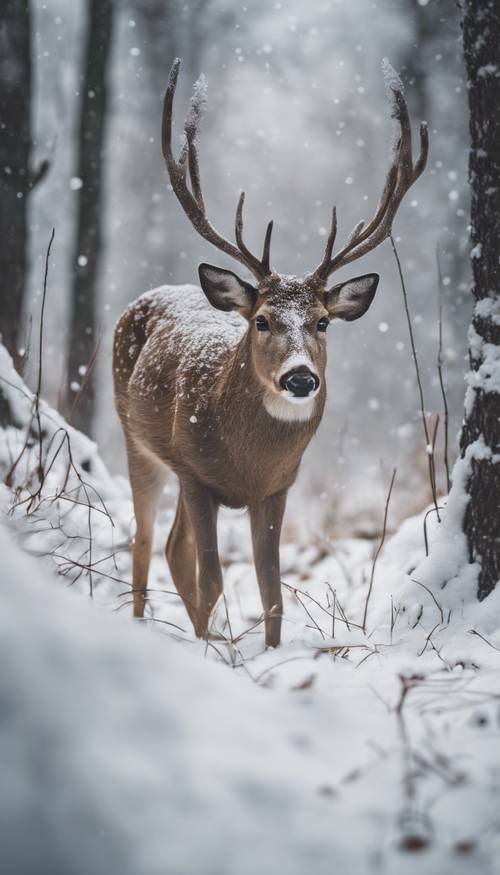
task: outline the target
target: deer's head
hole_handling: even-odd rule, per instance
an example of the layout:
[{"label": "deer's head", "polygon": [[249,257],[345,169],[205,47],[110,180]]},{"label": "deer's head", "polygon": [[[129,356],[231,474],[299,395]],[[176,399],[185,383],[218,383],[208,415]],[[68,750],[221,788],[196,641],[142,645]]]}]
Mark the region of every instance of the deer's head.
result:
[{"label": "deer's head", "polygon": [[334,319],[351,321],[360,317],[368,310],[376,291],[379,279],[377,274],[368,274],[331,286],[328,279],[333,272],[371,251],[390,235],[394,218],[404,195],[422,172],[427,161],[428,139],[426,124],[422,124],[420,130],[420,155],[413,164],[409,116],[400,81],[395,74],[388,79],[392,113],[399,126],[399,138],[375,214],[369,223],[358,222],[342,248],[333,256],[337,227],[336,209],[332,211],[331,225],[322,262],[313,272],[302,278],[277,274],[270,268],[270,247],[273,223],[268,224],[261,260],[249,251],[243,240],[243,218],[244,192],[240,197],[236,211],[235,228],[236,245],[219,234],[208,219],[201,189],[197,145],[198,124],[204,101],[204,79],[196,84],[184,127],[185,139],[178,161],[173,156],[171,142],[173,101],[180,65],[178,58],[172,67],[165,97],[162,127],[163,150],[173,190],[190,221],[201,236],[245,266],[255,278],[254,284],[242,279],[236,273],[207,264],[200,265],[199,272],[202,288],[211,304],[219,310],[236,310],[249,321],[248,336],[253,370],[264,388],[264,403],[269,413],[279,419],[298,420],[310,418],[314,408],[314,398],[321,389],[326,366],[326,334],[329,322]]}]

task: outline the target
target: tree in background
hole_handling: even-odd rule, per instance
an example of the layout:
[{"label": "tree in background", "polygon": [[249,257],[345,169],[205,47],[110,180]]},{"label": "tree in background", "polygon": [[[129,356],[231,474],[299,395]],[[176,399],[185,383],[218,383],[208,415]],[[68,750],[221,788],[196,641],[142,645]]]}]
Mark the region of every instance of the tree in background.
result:
[{"label": "tree in background", "polygon": [[[68,382],[68,409],[73,425],[91,434],[94,415],[95,391],[92,368],[96,352],[96,290],[102,246],[102,225],[103,149],[108,103],[107,77],[112,33],[113,5],[111,0],[88,0],[88,31],[85,58],[85,71],[82,84],[78,150],[78,178],[81,186],[78,192],[78,209],[74,257],[74,267],[71,306],[67,376]],[[83,382],[85,391],[77,391]]]},{"label": "tree in background", "polygon": [[30,171],[31,127],[31,28],[29,0],[3,0],[0,6],[0,332],[3,342],[13,357],[16,367],[22,362],[19,348],[22,313],[26,282],[27,264],[27,195],[31,184]]},{"label": "tree in background", "polygon": [[469,337],[470,368],[465,416],[461,437],[461,454],[468,461],[467,503],[463,525],[469,548],[469,561],[479,563],[478,597],[481,601],[493,590],[500,579],[500,247],[500,6],[497,0],[464,0],[463,43],[468,82],[471,145],[469,166],[471,190],[471,225],[474,310]]}]

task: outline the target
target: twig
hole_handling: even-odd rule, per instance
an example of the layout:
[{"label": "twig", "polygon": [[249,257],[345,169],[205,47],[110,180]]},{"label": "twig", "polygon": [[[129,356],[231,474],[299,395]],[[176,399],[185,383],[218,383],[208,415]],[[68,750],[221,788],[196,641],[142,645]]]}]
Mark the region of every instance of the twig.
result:
[{"label": "twig", "polygon": [[[162,619],[154,617],[140,617],[138,618],[134,618],[134,623],[136,619],[137,620],[149,623],[149,622],[153,622],[158,623],[172,627],[181,632],[187,635],[187,631],[183,628],[172,622]],[[120,608],[123,606],[119,606]]]},{"label": "twig", "polygon": [[101,341],[99,337],[87,363],[83,379],[73,401],[67,420],[70,425],[73,424],[74,416],[78,406],[90,380],[97,361]]},{"label": "twig", "polygon": [[380,553],[384,544],[386,535],[388,512],[390,500],[397,471],[397,469],[393,469],[393,471],[387,496],[385,504],[383,527],[381,538],[373,560],[369,584],[368,590],[365,602],[362,626],[363,632],[366,632],[366,627],[368,608],[373,586],[376,564]]},{"label": "twig", "polygon": [[300,598],[297,589],[293,589],[293,594],[294,592],[295,597],[305,612],[313,624],[313,626],[320,634],[324,641],[326,636],[322,629],[316,621]]},{"label": "twig", "polygon": [[[436,513],[436,509],[437,508],[433,507],[428,510],[424,516],[423,525],[425,550],[426,556],[429,556],[429,547],[427,529],[427,517],[432,513]],[[440,505],[438,509],[443,509]]]},{"label": "twig", "polygon": [[417,674],[407,676],[400,673],[399,678],[401,684],[400,691],[400,697],[394,709],[396,714],[401,715],[407,696],[411,689],[412,689],[420,684],[425,680],[425,676]]},{"label": "twig", "polygon": [[331,584],[328,584],[330,590],[333,594],[332,611],[332,640],[336,639],[335,638],[335,623],[336,601],[337,597],[336,590],[332,590]]},{"label": "twig", "polygon": [[470,629],[468,630],[469,634],[475,635],[479,637],[492,648],[497,651],[500,652],[500,648],[491,643],[487,638],[480,633],[474,629]]},{"label": "twig", "polygon": [[42,299],[39,334],[38,368],[37,387],[32,402],[31,414],[26,429],[26,435],[24,443],[18,455],[11,465],[4,479],[4,483],[10,488],[13,482],[13,476],[19,463],[28,448],[30,436],[32,432],[33,421],[35,418],[37,422],[39,453],[38,470],[37,470],[40,486],[43,486],[44,476],[42,459],[43,445],[43,437],[40,412],[40,400],[42,380],[43,360],[43,329],[50,253],[56,230],[53,227],[46,252]]},{"label": "twig", "polygon": [[443,624],[441,623],[437,623],[428,634],[426,637],[424,645],[420,651],[417,654],[418,657],[422,656],[430,642],[434,649],[437,651],[433,644],[432,640],[432,636],[437,629]]},{"label": "twig", "polygon": [[434,602],[439,612],[441,620],[441,624],[444,624],[444,614],[442,606],[440,605],[431,589],[421,582],[414,578],[411,578],[412,582],[413,582],[420,586],[430,595]]},{"label": "twig", "polygon": [[[310,593],[299,588],[286,583],[283,580],[281,585],[295,595],[298,593],[303,596],[308,598],[330,618],[334,625],[335,619],[345,623],[349,630],[351,625],[359,629],[363,628],[359,625],[347,620],[345,613],[335,592],[335,603],[342,615],[342,616],[332,617],[332,614],[316,599],[310,595]],[[327,583],[328,588],[333,592],[331,585]],[[302,605],[302,601],[298,603]]]},{"label": "twig", "polygon": [[395,626],[400,613],[400,605],[399,603],[396,610],[394,607],[393,597],[391,593],[391,613],[390,636],[390,643],[393,644],[393,635]]},{"label": "twig", "polygon": [[46,252],[43,286],[39,333],[38,366],[38,376],[37,385],[35,393],[35,414],[37,422],[39,446],[39,468],[38,472],[40,481],[43,482],[43,466],[42,462],[43,442],[43,438],[40,413],[40,399],[42,382],[43,360],[43,334],[45,309],[50,252],[55,235],[55,230],[53,227]]},{"label": "twig", "polygon": [[436,247],[436,258],[438,274],[438,324],[439,325],[437,366],[440,388],[443,402],[444,420],[444,463],[446,475],[447,490],[449,493],[451,486],[451,480],[449,466],[448,450],[449,442],[449,412],[446,391],[443,378],[442,355],[442,293],[443,281],[438,249]]},{"label": "twig", "polygon": [[439,510],[437,502],[437,494],[435,476],[435,466],[433,450],[426,419],[424,398],[421,377],[409,308],[405,281],[400,260],[392,233],[390,233],[389,237],[398,269],[403,296],[404,306],[406,315],[412,353],[416,374],[420,403],[421,416],[424,432],[426,444],[426,451],[428,459],[429,477],[433,501],[436,511],[438,522],[440,522]]}]

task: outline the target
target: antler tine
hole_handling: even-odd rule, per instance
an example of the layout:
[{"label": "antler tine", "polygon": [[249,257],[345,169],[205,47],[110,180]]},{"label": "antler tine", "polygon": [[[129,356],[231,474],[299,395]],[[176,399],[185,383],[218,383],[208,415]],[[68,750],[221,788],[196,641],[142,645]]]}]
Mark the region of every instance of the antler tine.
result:
[{"label": "antler tine", "polygon": [[331,258],[337,231],[337,222],[336,205],[332,209],[332,214],[330,230],[328,237],[322,262],[315,272],[319,276],[323,276],[324,273],[328,268]]},{"label": "antler tine", "polygon": [[408,108],[402,92],[391,85],[390,89],[393,96],[393,116],[396,120],[400,129],[400,139],[397,152],[402,175],[410,177],[413,169],[412,150],[412,139]]},{"label": "antler tine", "polygon": [[188,141],[188,163],[189,173],[193,194],[198,205],[204,214],[206,211],[201,186],[198,155],[195,141]]},{"label": "antler tine", "polygon": [[363,220],[358,223],[354,227],[349,236],[347,242],[349,245],[356,242],[359,238],[365,226],[365,222]]},{"label": "antler tine", "polygon": [[273,221],[271,220],[268,224],[267,228],[264,242],[263,253],[261,261],[262,267],[266,275],[271,273],[270,262],[270,247],[273,228]]},{"label": "antler tine", "polygon": [[425,168],[427,162],[429,147],[429,136],[427,122],[422,122],[420,125],[420,153],[413,170],[413,182],[417,180]]},{"label": "antler tine", "polygon": [[173,155],[171,145],[172,119],[173,101],[181,62],[180,58],[176,58],[173,63],[170,71],[164,101],[162,120],[162,149],[164,158],[170,171],[170,165],[176,166],[176,162]]},{"label": "antler tine", "polygon": [[205,213],[205,207],[201,187],[197,142],[198,128],[201,116],[205,107],[206,99],[206,91],[207,83],[204,75],[202,74],[195,84],[184,126],[185,135],[188,146],[188,163],[189,173],[193,194],[201,210]]},{"label": "antler tine", "polygon": [[[170,72],[164,100],[162,123],[162,148],[172,188],[187,217],[201,236],[213,245],[248,268],[259,281],[269,273],[269,254],[267,250],[267,264],[265,258],[265,251],[262,263],[247,249],[242,240],[242,218],[241,214],[243,203],[241,197],[238,208],[236,225],[238,247],[220,234],[212,225],[207,217],[201,187],[197,145],[198,126],[204,101],[205,83],[204,78],[200,78],[196,84],[184,126],[185,138],[179,161],[175,161],[171,144],[173,103],[181,61],[177,58],[173,62]],[[186,161],[188,166],[192,192],[189,188],[186,177]]]},{"label": "antler tine", "polygon": [[393,160],[387,174],[383,190],[373,217],[368,224],[358,223],[351,233],[346,243],[336,255],[326,262],[325,257],[320,265],[313,274],[325,279],[335,270],[355,260],[372,250],[387,238],[391,232],[393,220],[406,193],[423,171],[426,165],[429,145],[427,125],[423,122],[420,127],[420,152],[417,161],[413,164],[411,128],[409,115],[400,80],[387,62],[384,69],[391,78],[388,87],[391,103],[391,114],[398,124],[400,136],[397,145],[394,149]]},{"label": "antler tine", "polygon": [[238,202],[235,218],[235,236],[238,248],[244,257],[248,265],[257,277],[263,278],[271,272],[269,264],[270,250],[270,245],[273,223],[271,221],[268,225],[265,238],[263,256],[261,261],[253,255],[244,242],[243,237],[243,207],[245,199],[245,192],[241,192]]}]

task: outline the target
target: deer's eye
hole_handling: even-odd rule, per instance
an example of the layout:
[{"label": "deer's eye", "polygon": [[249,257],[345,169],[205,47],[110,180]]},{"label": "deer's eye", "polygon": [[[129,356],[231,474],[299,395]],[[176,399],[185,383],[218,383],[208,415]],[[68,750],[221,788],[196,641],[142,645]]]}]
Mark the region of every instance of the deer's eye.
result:
[{"label": "deer's eye", "polygon": [[258,315],[255,321],[256,327],[258,331],[269,331],[270,329],[269,323],[265,317],[261,315]]},{"label": "deer's eye", "polygon": [[320,319],[317,325],[317,330],[320,332],[326,332],[329,324],[329,322],[328,318],[324,317]]}]

